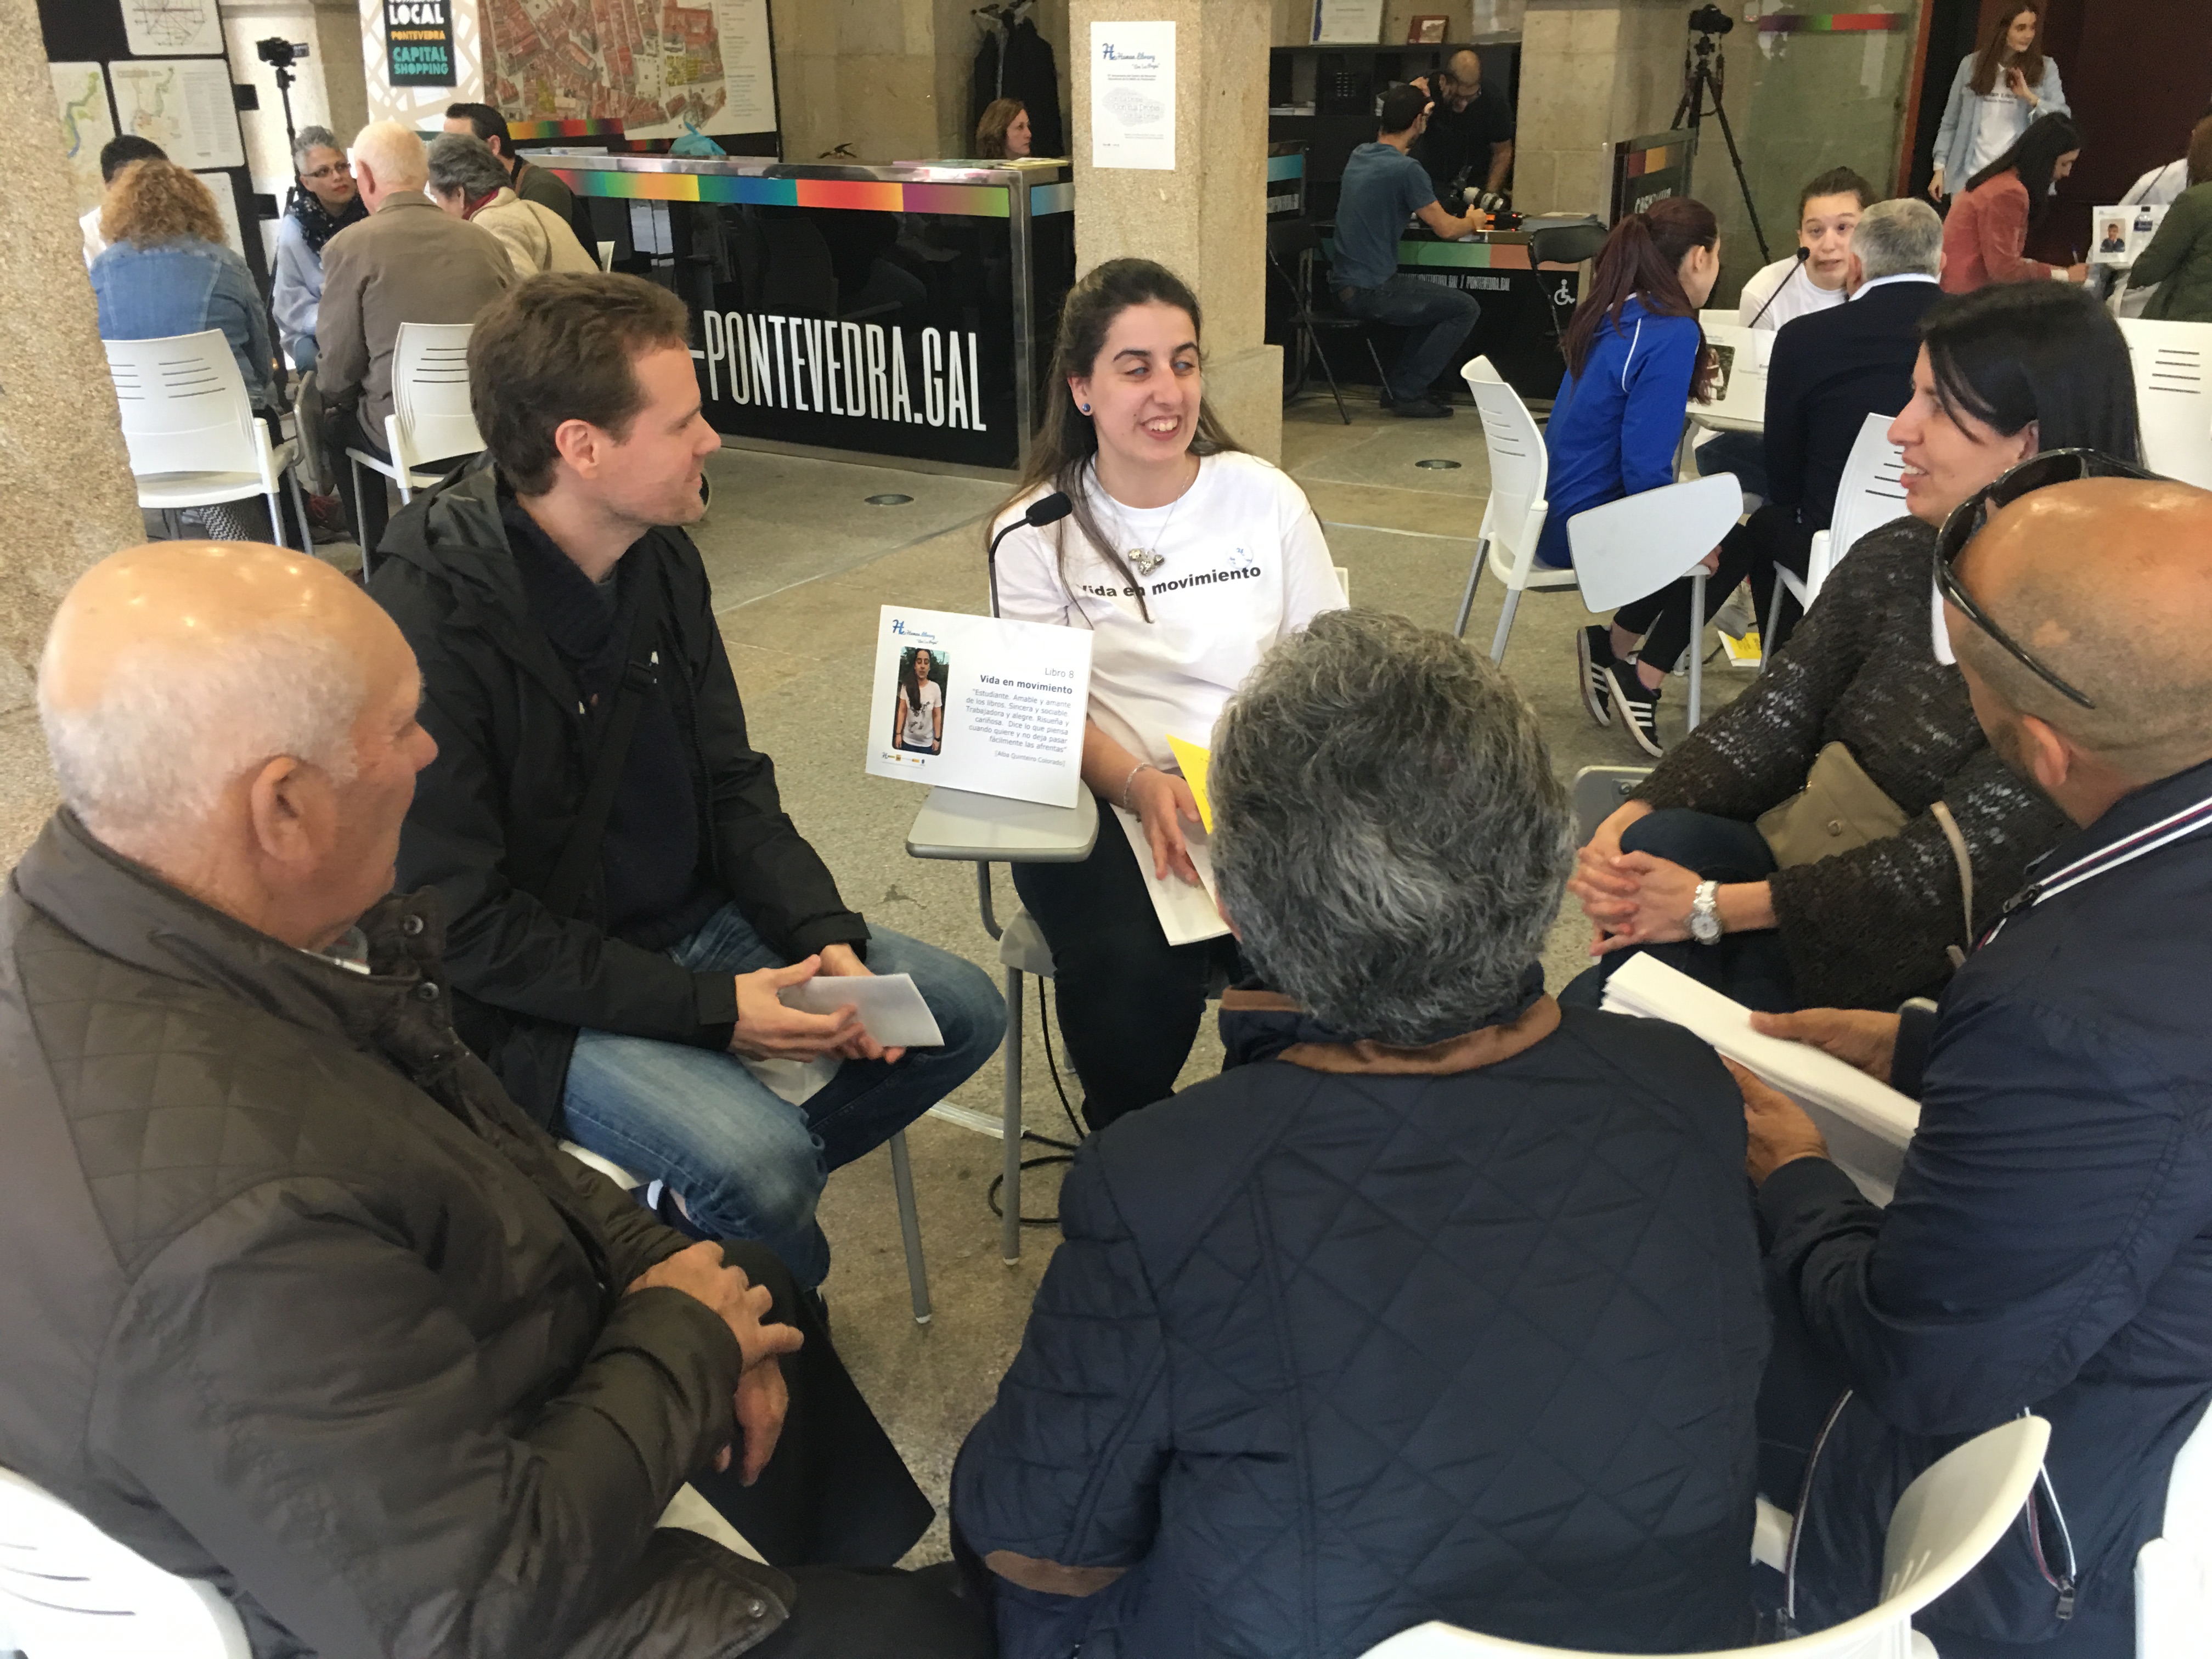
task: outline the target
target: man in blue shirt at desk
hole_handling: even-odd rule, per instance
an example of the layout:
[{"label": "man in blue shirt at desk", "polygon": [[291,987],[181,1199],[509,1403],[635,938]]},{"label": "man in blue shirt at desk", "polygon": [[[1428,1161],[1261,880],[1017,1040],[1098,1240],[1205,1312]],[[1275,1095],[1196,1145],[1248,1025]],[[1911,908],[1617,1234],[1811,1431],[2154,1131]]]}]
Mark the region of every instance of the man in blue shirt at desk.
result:
[{"label": "man in blue shirt at desk", "polygon": [[1382,100],[1377,141],[1355,149],[1343,171],[1332,256],[1331,282],[1346,312],[1364,319],[1414,331],[1386,376],[1385,403],[1401,417],[1434,418],[1450,415],[1449,404],[1430,395],[1430,387],[1456,360],[1480,313],[1477,301],[1462,290],[1397,273],[1397,248],[1409,216],[1418,215],[1440,238],[1458,239],[1489,228],[1490,216],[1477,211],[1455,218],[1439,205],[1428,172],[1407,153],[1425,130],[1430,104],[1427,94],[1417,86],[1391,88]]}]

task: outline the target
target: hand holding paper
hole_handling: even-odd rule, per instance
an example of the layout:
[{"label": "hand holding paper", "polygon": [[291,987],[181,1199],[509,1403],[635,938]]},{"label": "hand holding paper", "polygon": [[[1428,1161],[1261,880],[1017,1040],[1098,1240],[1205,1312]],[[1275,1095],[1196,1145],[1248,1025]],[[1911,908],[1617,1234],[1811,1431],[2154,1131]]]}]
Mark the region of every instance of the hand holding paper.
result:
[{"label": "hand holding paper", "polygon": [[849,1005],[857,1010],[858,1023],[885,1048],[942,1046],[942,1034],[910,974],[860,976],[817,975],[802,982],[784,987],[778,998],[788,1009],[825,1016]]}]

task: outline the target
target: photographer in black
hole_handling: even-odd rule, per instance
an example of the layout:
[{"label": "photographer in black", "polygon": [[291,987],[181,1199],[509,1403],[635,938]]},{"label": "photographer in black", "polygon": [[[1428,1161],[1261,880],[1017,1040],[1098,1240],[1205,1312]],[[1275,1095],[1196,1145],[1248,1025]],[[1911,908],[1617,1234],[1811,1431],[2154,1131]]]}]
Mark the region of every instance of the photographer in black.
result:
[{"label": "photographer in black", "polygon": [[1470,185],[1496,194],[1502,192],[1511,169],[1514,152],[1514,110],[1504,94],[1483,81],[1480,58],[1475,51],[1464,47],[1452,54],[1443,70],[1433,76],[1417,77],[1411,84],[1428,94],[1433,102],[1425,131],[1414,155],[1427,170],[1440,198],[1455,201],[1458,189]]}]

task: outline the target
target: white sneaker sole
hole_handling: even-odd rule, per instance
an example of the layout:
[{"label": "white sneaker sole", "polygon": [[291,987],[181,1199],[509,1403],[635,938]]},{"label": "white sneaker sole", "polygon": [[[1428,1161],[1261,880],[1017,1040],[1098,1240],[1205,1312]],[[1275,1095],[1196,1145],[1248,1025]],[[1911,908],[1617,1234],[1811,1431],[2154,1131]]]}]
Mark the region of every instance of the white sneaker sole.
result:
[{"label": "white sneaker sole", "polygon": [[1604,671],[1595,667],[1590,653],[1587,630],[1577,629],[1576,647],[1580,691],[1586,712],[1599,727],[1607,727],[1612,724],[1607,688],[1603,680]]},{"label": "white sneaker sole", "polygon": [[[1658,741],[1656,730],[1648,732],[1635,713],[1640,702],[1626,695],[1616,668],[1609,666],[1604,672],[1615,706],[1620,712],[1621,724],[1640,749],[1655,759],[1663,757],[1665,749]],[[1650,705],[1656,726],[1656,703]]]}]

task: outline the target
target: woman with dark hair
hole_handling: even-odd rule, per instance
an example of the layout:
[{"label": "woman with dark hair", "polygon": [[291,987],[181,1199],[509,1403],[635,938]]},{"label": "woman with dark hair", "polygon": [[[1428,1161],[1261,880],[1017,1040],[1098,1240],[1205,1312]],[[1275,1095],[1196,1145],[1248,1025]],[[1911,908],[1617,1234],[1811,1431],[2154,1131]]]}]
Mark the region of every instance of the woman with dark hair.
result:
[{"label": "woman with dark hair", "polygon": [[2133,461],[2140,446],[2130,360],[2115,321],[2079,287],[2004,285],[1939,302],[1925,317],[1911,401],[1888,430],[1901,449],[1907,516],[1866,534],[1838,564],[1805,619],[1753,687],[1680,743],[1592,836],[1571,886],[1595,927],[1591,953],[1603,959],[1561,1000],[1591,1001],[1628,951],[1642,948],[1753,1007],[1777,1012],[1808,1006],[1887,1009],[1942,985],[1957,950],[1968,947],[2068,824],[2045,797],[2014,776],[1983,735],[1958,668],[1937,659],[1932,558],[1937,531],[1953,510],[2021,459],[2038,452],[2087,447]]},{"label": "woman with dark hair", "polygon": [[1015,160],[1029,158],[1031,152],[1031,124],[1024,104],[1018,99],[1000,98],[988,106],[979,121],[975,154],[979,160]]},{"label": "woman with dark hair", "polygon": [[[1717,365],[1706,349],[1698,313],[1715,286],[1720,264],[1717,224],[1711,210],[1695,200],[1668,198],[1620,222],[1595,257],[1589,292],[1571,320],[1562,344],[1567,368],[1547,430],[1550,508],[1535,553],[1537,563],[1558,568],[1571,563],[1565,524],[1577,513],[1671,483],[1688,399],[1709,400]],[[1585,707],[1597,724],[1607,725],[1616,702],[1635,741],[1654,757],[1662,752],[1656,736],[1659,685],[1687,641],[1689,605],[1686,582],[1620,610],[1611,629],[1588,627],[1577,634],[1578,680]],[[1638,638],[1645,635],[1644,655],[1650,668],[1633,655]]]},{"label": "woman with dark hair", "polygon": [[1081,864],[1017,865],[1015,887],[1054,953],[1060,1025],[1085,1094],[1084,1115],[1092,1129],[1170,1094],[1201,1019],[1209,978],[1237,969],[1235,943],[1225,936],[1171,945],[1152,904],[1137,841],[1154,882],[1200,884],[1187,837],[1200,817],[1168,741],[1169,733],[1204,744],[1230,696],[1270,646],[1343,602],[1321,527],[1302,491],[1280,471],[1237,447],[1204,400],[1200,304],[1184,283],[1155,262],[1124,258],[1097,266],[1072,289],[1062,308],[1045,419],[1019,488],[989,527],[994,536],[1048,493],[1065,493],[1074,511],[1051,526],[1014,530],[996,557],[1000,615],[1092,631],[1092,668],[1081,775],[1103,808],[1118,808],[1135,830],[1106,813],[1092,855]]},{"label": "woman with dark hair", "polygon": [[2078,283],[2087,279],[2085,262],[2061,269],[2023,256],[2027,231],[2045,217],[2054,185],[2069,174],[2083,144],[2080,131],[2067,116],[2051,115],[2038,118],[2012,147],[1973,175],[1952,204],[1946,222],[1942,285],[1948,293],[1967,294],[1990,284],[2046,280],[2055,276]]},{"label": "woman with dark hair", "polygon": [[2130,286],[2156,289],[2142,314],[2149,319],[2212,323],[2212,116],[2194,129],[2188,153],[2189,188],[2172,204],[2152,242],[2137,260],[2129,277]]},{"label": "woman with dark hair", "polygon": [[1936,140],[1929,198],[1940,203],[1947,194],[1946,183],[1972,179],[2012,147],[2039,117],[2069,113],[2057,64],[2042,52],[2040,0],[2015,6],[1993,18],[1981,49],[1962,59],[1954,78]]},{"label": "woman with dark hair", "polygon": [[935,656],[927,647],[915,647],[899,678],[893,729],[894,746],[913,752],[936,754],[941,750],[944,714],[943,687],[934,677]]}]

